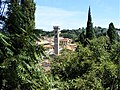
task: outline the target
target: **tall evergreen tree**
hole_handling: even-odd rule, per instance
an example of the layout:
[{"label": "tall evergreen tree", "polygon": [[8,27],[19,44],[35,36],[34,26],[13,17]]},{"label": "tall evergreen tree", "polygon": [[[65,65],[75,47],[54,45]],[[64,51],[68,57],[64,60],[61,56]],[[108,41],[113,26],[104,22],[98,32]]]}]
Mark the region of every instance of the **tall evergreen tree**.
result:
[{"label": "tall evergreen tree", "polygon": [[111,43],[113,43],[116,39],[117,33],[116,35],[114,24],[111,22],[109,25],[109,27],[107,33]]},{"label": "tall evergreen tree", "polygon": [[93,27],[91,15],[90,7],[89,6],[88,17],[88,18],[86,30],[86,38],[91,39],[93,39],[95,35],[93,29]]}]

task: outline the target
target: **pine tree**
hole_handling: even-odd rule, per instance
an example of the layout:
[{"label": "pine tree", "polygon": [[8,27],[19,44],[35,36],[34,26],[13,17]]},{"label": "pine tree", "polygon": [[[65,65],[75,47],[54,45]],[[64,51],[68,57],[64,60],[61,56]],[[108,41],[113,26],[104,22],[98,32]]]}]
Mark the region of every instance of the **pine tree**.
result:
[{"label": "pine tree", "polygon": [[90,8],[89,6],[88,17],[87,25],[86,32],[86,38],[91,39],[93,39],[95,35],[94,34],[92,21]]},{"label": "pine tree", "polygon": [[111,22],[109,25],[109,27],[107,33],[111,43],[113,43],[116,39],[116,35],[117,37],[115,30],[114,24]]}]

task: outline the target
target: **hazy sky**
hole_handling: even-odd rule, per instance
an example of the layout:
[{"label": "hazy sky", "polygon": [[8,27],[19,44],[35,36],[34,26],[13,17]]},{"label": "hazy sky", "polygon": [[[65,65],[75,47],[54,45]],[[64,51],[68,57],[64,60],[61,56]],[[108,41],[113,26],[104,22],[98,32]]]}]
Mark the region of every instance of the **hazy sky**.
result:
[{"label": "hazy sky", "polygon": [[36,9],[35,18],[36,28],[38,29],[42,29],[48,31],[49,31],[53,30],[53,26],[57,26],[56,25],[60,26],[61,29],[77,29],[82,27],[86,27],[87,19],[88,9],[90,4],[91,9],[91,13],[92,17],[93,26],[99,26],[103,27],[108,28],[109,23],[112,22],[113,22],[115,27],[120,28],[120,0],[35,0],[36,4]]}]

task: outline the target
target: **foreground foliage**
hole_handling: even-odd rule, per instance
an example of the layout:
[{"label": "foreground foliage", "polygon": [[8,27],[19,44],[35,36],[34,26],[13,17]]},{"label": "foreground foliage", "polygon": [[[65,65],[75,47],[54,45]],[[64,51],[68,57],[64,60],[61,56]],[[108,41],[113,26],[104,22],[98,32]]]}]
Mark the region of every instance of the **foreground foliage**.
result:
[{"label": "foreground foliage", "polygon": [[7,16],[4,21],[5,23],[2,30],[0,30],[0,89],[3,90],[29,90],[34,89],[41,88],[42,84],[45,82],[44,78],[40,78],[45,76],[41,74],[42,70],[38,64],[39,63],[41,59],[41,55],[44,54],[42,46],[36,46],[35,42],[37,38],[37,33],[34,29],[35,24],[34,21],[35,5],[33,1],[34,0],[20,0],[22,1],[16,0],[11,0],[8,6],[6,14]]}]

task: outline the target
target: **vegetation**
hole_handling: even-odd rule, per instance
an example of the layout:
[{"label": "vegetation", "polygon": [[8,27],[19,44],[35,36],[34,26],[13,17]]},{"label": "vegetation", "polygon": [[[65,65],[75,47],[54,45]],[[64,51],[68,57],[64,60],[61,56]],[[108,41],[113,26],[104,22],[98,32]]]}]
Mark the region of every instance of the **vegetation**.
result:
[{"label": "vegetation", "polygon": [[[42,59],[42,55],[44,55],[44,48],[41,46],[36,46],[35,42],[39,36],[44,36],[48,35],[49,37],[53,36],[53,32],[46,32],[42,30],[35,29],[35,19],[34,15],[35,11],[35,5],[34,0],[11,0],[8,6],[7,10],[6,15],[2,21],[3,26],[0,30],[0,89],[3,90],[119,90],[120,88],[120,57],[119,59],[120,53],[120,42],[115,38],[120,38],[118,35],[115,35],[115,28],[113,24],[114,23],[110,23],[108,31],[104,28],[98,27],[93,28],[92,25],[90,11],[90,7],[89,9],[87,26],[86,31],[84,28],[76,30],[61,30],[61,36],[74,39],[75,41],[79,41],[82,43],[77,43],[77,49],[73,52],[66,50],[62,51],[61,55],[57,56],[53,59],[50,59],[51,65],[51,70],[47,73],[39,64]],[[94,31],[97,38],[94,38]],[[87,45],[84,45],[88,39]]]},{"label": "vegetation", "polygon": [[86,39],[85,34],[85,32],[83,31],[84,32],[80,33],[78,40],[79,42],[80,40],[81,44],[83,44],[84,46],[85,42],[85,37]]},{"label": "vegetation", "polygon": [[[112,51],[110,50],[109,52],[108,47],[109,47],[108,44],[109,40],[107,37],[103,37],[103,36],[96,39],[91,40],[89,45],[87,47],[83,47],[80,43],[78,46],[76,51],[71,53],[65,51],[62,55],[57,58],[56,59],[53,63],[52,72],[53,76],[55,76],[55,80],[62,81],[64,89],[67,90],[88,90],[92,89],[99,90],[118,90],[118,82],[117,78],[118,74],[118,68],[117,70],[118,65],[116,62],[115,64],[115,56],[117,60],[119,60],[118,59],[115,54],[113,59],[112,56],[115,49],[113,48],[118,48],[120,47],[119,42],[113,45],[112,47]],[[115,51],[119,56],[120,54],[120,53]],[[115,45],[116,47],[113,46]],[[116,61],[117,62],[119,61]]]},{"label": "vegetation", "polygon": [[89,6],[88,17],[87,25],[86,32],[86,38],[91,39],[95,38],[94,37],[94,34],[92,22],[91,13],[90,8]]},{"label": "vegetation", "polygon": [[[80,41],[78,40],[80,36],[80,35],[82,32],[86,33],[86,29],[84,28],[78,28],[80,29],[75,29],[69,30],[71,29],[65,29],[61,30],[60,36],[65,38],[69,38],[74,40],[75,41]],[[96,37],[105,36],[107,32],[107,29],[106,28],[98,27],[100,26],[96,27],[96,25],[93,29],[95,33],[95,35]],[[45,31],[41,29],[34,29],[40,32],[38,33],[42,36],[53,37],[54,35],[53,31]],[[119,29],[118,28],[118,30],[119,30]]]},{"label": "vegetation", "polygon": [[[6,23],[0,33],[0,77],[1,75],[0,84],[0,89],[3,90],[28,90],[40,88],[41,84],[39,83],[41,75],[41,71],[38,65],[38,63],[41,59],[41,57],[40,57],[43,52],[42,47],[39,47],[35,45],[36,37],[36,33],[34,29],[34,21],[35,5],[33,1],[34,0],[21,0],[21,2],[18,1],[20,0],[11,0],[9,4],[8,5],[7,12],[7,16],[4,22]],[[41,80],[42,82],[42,79]]]},{"label": "vegetation", "polygon": [[116,35],[115,28],[113,24],[114,23],[110,23],[109,25],[109,29],[108,29],[107,33],[110,39],[110,42],[113,43],[114,41],[115,39],[116,41]]}]

